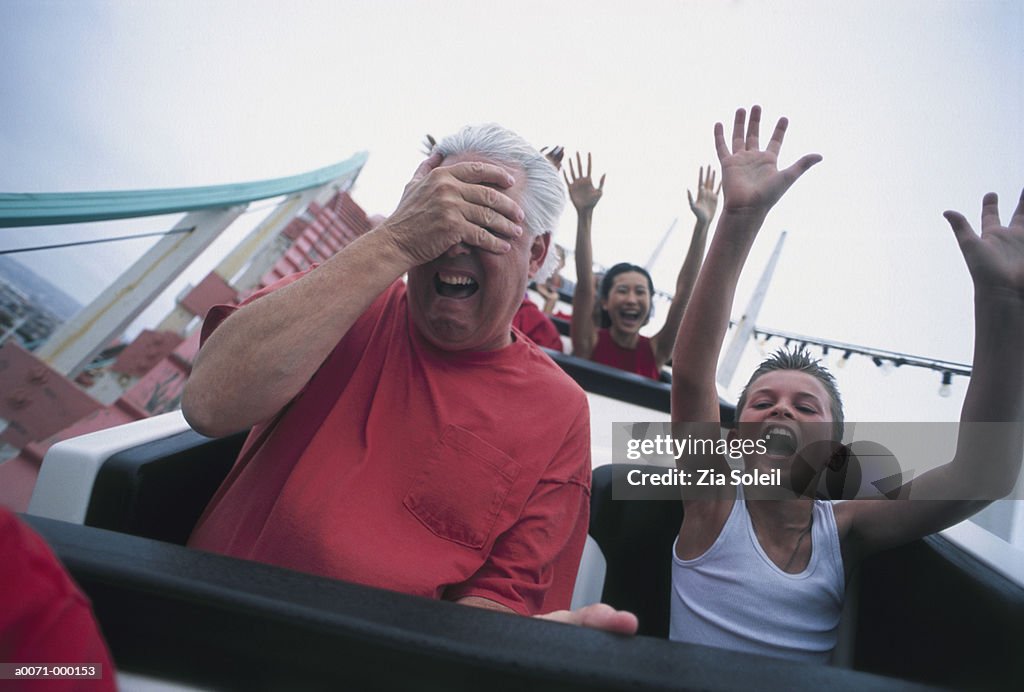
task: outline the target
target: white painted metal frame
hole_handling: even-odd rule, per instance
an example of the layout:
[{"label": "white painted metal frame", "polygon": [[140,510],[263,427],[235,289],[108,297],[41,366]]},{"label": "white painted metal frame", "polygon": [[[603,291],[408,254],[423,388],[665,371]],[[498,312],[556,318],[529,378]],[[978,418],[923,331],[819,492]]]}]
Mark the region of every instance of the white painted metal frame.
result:
[{"label": "white painted metal frame", "polygon": [[98,297],[52,334],[35,354],[56,370],[72,378],[81,372],[115,335],[120,333],[244,211],[245,205],[189,213],[176,225],[175,229],[195,228],[190,232],[165,236],[101,293]]},{"label": "white painted metal frame", "polygon": [[191,429],[179,410],[65,440],[54,445],[46,452],[27,511],[28,514],[80,524],[84,523],[96,476],[100,468],[112,455],[148,442],[169,437]]},{"label": "white painted metal frame", "polygon": [[783,246],[787,231],[782,231],[771,256],[761,276],[753,294],[741,319],[737,322],[733,331],[733,336],[718,369],[717,381],[723,388],[728,388],[743,352],[754,330],[756,320],[768,289]]}]

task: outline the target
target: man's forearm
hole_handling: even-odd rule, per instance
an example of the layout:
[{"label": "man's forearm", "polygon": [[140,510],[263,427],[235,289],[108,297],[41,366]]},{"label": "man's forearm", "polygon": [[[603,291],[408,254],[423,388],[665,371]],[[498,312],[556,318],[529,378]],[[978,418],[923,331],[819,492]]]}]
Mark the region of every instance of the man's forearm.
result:
[{"label": "man's forearm", "polygon": [[234,313],[212,334],[200,352],[182,398],[183,413],[196,431],[213,436],[225,435],[266,420],[286,405],[304,386],[356,320],[383,291],[409,268],[379,229],[362,236],[311,273]]}]

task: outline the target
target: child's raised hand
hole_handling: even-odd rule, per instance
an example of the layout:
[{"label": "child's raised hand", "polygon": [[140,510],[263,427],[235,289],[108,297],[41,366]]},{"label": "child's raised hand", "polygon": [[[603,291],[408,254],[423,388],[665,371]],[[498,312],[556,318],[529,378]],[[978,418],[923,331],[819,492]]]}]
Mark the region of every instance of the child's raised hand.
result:
[{"label": "child's raised hand", "polygon": [[998,199],[996,193],[988,193],[983,198],[981,220],[981,235],[977,234],[963,215],[954,211],[947,211],[943,213],[952,228],[973,280],[976,291],[991,291],[998,295],[1017,299],[1024,302],[1024,190],[1008,226],[1001,226],[998,211]]},{"label": "child's raised hand", "polygon": [[731,152],[725,140],[723,124],[715,124],[715,143],[722,169],[724,196],[724,210],[732,214],[748,214],[764,216],[794,182],[807,170],[823,158],[817,154],[807,154],[789,167],[780,171],[777,166],[778,156],[788,124],[787,118],[780,118],[768,146],[762,152],[759,148],[759,129],[761,108],[755,105],[751,108],[749,125],[746,121],[745,109],[738,109],[735,116]]}]

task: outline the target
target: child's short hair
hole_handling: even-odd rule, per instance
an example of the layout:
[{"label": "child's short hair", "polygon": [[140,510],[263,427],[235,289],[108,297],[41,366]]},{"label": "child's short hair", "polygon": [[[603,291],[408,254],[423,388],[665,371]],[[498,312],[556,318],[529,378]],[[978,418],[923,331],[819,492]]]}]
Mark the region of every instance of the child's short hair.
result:
[{"label": "child's short hair", "polygon": [[833,422],[835,441],[841,441],[844,433],[844,416],[842,402],[834,376],[822,365],[820,359],[813,358],[804,347],[789,349],[781,348],[761,363],[751,376],[741,393],[736,406],[736,420],[746,403],[751,384],[761,376],[773,371],[790,370],[807,373],[820,381],[830,397],[830,406]]}]

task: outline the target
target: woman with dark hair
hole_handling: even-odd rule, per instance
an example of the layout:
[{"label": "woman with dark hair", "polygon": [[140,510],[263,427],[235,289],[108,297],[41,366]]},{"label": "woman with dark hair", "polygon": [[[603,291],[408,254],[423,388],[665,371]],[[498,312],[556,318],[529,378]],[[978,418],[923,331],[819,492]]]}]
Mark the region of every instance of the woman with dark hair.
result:
[{"label": "woman with dark hair", "polygon": [[[572,202],[578,213],[576,252],[577,281],[573,303],[571,330],[573,355],[656,379],[671,356],[676,334],[701,265],[709,227],[717,206],[718,192],[715,188],[715,174],[709,166],[706,177],[704,169],[700,168],[697,200],[688,192],[690,207],[697,218],[688,251],[678,277],[675,291],[664,326],[657,334],[650,338],[640,335],[640,329],[647,324],[651,316],[654,287],[650,274],[642,267],[627,263],[617,264],[606,272],[597,291],[594,283],[591,232],[593,210],[603,193],[604,174],[595,188],[591,178],[592,163],[590,153],[584,175],[581,157],[577,152],[575,168],[570,158],[568,175],[563,172]],[[595,292],[600,296],[600,322],[595,317]]]}]

